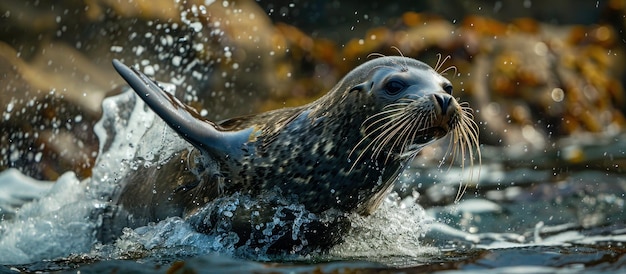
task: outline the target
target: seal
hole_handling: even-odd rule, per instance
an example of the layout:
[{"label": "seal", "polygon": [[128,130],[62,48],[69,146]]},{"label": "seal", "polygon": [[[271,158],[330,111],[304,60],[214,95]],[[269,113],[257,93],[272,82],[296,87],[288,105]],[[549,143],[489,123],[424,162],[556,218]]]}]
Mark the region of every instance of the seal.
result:
[{"label": "seal", "polygon": [[111,202],[117,205],[116,213],[123,226],[136,227],[172,216],[188,217],[205,204],[217,198],[238,193],[254,197],[270,190],[316,214],[332,210],[348,213],[370,214],[379,206],[401,172],[407,167],[422,148],[451,133],[452,154],[473,160],[478,156],[478,129],[468,105],[459,103],[452,95],[453,89],[451,82],[429,66],[417,60],[401,56],[382,56],[368,61],[352,70],[325,95],[310,104],[215,122],[205,119],[139,71],[114,60],[112,65],[148,106],[195,149],[183,153],[172,162],[193,162],[195,171],[190,173],[187,165],[182,164],[166,169],[142,170],[123,179],[122,186]]}]

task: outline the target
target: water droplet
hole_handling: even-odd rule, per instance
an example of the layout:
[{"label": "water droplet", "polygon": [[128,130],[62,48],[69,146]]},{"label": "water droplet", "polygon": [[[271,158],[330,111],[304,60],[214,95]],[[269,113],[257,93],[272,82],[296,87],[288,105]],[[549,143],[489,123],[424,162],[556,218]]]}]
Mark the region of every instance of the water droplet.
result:
[{"label": "water droplet", "polygon": [[123,47],[121,46],[111,46],[110,51],[112,52],[121,53],[123,51]]},{"label": "water droplet", "polygon": [[551,95],[552,99],[556,102],[560,102],[563,101],[564,97],[564,91],[560,88],[554,88],[551,93]]},{"label": "water droplet", "polygon": [[195,22],[188,25],[196,32],[201,32],[203,27],[201,22]]}]

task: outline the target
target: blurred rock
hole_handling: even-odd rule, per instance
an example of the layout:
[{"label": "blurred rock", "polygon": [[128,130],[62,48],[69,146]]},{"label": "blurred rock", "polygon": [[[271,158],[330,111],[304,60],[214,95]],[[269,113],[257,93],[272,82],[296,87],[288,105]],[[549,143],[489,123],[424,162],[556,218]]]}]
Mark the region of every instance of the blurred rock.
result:
[{"label": "blurred rock", "polygon": [[67,170],[74,170],[80,178],[89,176],[97,148],[97,141],[91,129],[99,116],[100,103],[106,91],[112,89],[105,72],[93,66],[73,49],[62,44],[48,44],[41,55],[34,56],[32,63],[25,63],[12,48],[0,41],[0,70],[3,76],[3,95],[0,99],[2,110],[0,144],[0,168],[17,167],[36,178],[54,179]]},{"label": "blurred rock", "polygon": [[[624,79],[624,65],[621,60],[624,50],[613,29],[610,25],[578,26],[564,26],[546,25],[528,18],[517,19],[510,23],[503,23],[489,18],[469,16],[458,27],[438,17],[408,12],[401,17],[401,24],[393,28],[374,28],[362,38],[354,38],[348,42],[335,62],[320,60],[309,62],[323,64],[335,64],[337,79],[351,68],[363,62],[371,52],[387,55],[401,54],[419,59],[443,71],[448,68],[446,74],[456,86],[456,95],[469,102],[476,111],[476,116],[481,125],[481,142],[490,145],[542,150],[557,138],[581,132],[609,133],[614,134],[624,129],[626,122],[622,110],[626,105],[621,79]],[[449,56],[450,60],[443,64],[441,56]]]},{"label": "blurred rock", "polygon": [[[81,178],[89,177],[97,151],[97,139],[93,132],[93,126],[100,116],[100,103],[107,93],[123,82],[112,69],[110,63],[112,58],[123,58],[112,50],[122,34],[115,31],[118,26],[111,24],[117,16],[113,14],[112,10],[123,10],[133,17],[139,13],[138,8],[149,10],[159,9],[158,15],[168,15],[162,12],[169,9],[152,1],[138,1],[119,7],[114,5],[124,5],[116,1],[57,1],[53,3],[9,0],[0,2],[0,30],[0,69],[2,76],[3,95],[0,99],[2,113],[0,143],[0,171],[9,167],[17,167],[28,175],[38,179],[54,180],[65,171],[72,170]],[[159,1],[166,4],[172,1]],[[127,21],[119,20],[120,25]]]}]

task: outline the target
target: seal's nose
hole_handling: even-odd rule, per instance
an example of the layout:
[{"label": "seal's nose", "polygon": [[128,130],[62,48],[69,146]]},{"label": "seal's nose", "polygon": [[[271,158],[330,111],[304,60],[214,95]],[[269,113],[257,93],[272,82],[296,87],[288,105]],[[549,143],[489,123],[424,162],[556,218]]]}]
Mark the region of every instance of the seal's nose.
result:
[{"label": "seal's nose", "polygon": [[444,115],[445,115],[450,105],[450,102],[452,98],[450,95],[442,93],[435,93],[433,95],[436,101],[440,107],[441,109],[441,114]]}]

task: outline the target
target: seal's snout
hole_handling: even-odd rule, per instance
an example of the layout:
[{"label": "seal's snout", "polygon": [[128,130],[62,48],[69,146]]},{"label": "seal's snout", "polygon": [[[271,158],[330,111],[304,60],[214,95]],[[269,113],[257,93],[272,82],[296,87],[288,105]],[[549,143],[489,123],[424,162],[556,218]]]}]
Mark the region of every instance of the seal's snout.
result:
[{"label": "seal's snout", "polygon": [[443,93],[433,93],[431,97],[433,107],[434,115],[432,123],[433,127],[439,127],[444,133],[443,135],[452,129],[459,120],[455,118],[459,115],[460,110],[459,105],[454,97],[449,94]]},{"label": "seal's snout", "polygon": [[451,106],[451,101],[454,100],[453,97],[447,94],[441,93],[434,93],[433,96],[437,104],[437,105],[441,111],[441,115],[446,115],[448,111],[448,110]]}]

